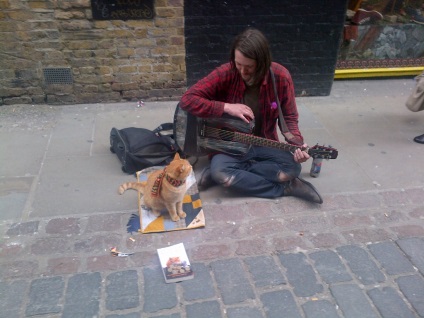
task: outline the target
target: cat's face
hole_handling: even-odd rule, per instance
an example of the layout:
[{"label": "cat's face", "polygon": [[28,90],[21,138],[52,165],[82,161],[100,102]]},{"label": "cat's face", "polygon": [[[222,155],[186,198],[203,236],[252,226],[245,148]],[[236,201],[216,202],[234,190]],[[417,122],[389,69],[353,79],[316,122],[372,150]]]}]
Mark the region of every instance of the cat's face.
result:
[{"label": "cat's face", "polygon": [[182,160],[177,152],[173,160],[168,166],[166,170],[168,174],[174,178],[182,180],[187,178],[190,174],[192,170],[192,166],[191,165],[187,160],[183,159]]}]

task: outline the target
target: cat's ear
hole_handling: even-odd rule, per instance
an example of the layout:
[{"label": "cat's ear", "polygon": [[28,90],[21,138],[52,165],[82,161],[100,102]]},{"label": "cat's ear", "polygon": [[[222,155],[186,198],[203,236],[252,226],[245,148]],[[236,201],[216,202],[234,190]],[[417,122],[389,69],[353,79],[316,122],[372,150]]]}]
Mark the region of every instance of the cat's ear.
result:
[{"label": "cat's ear", "polygon": [[180,156],[178,152],[177,151],[174,157],[174,160],[180,160]]}]

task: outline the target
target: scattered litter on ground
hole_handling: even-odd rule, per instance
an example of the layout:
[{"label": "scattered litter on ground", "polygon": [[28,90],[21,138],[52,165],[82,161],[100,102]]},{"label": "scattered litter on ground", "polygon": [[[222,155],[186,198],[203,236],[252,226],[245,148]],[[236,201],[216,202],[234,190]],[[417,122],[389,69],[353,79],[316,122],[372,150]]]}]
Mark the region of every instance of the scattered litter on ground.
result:
[{"label": "scattered litter on ground", "polygon": [[123,253],[118,251],[116,247],[111,247],[110,250],[112,255],[115,256],[122,257],[126,257],[131,255],[135,253]]}]

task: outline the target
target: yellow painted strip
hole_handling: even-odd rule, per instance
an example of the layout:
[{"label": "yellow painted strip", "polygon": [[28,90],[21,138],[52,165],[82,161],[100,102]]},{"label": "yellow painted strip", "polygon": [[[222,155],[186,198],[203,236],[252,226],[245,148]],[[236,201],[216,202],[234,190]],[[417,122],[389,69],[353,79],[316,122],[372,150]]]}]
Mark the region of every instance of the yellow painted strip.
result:
[{"label": "yellow painted strip", "polygon": [[383,77],[406,76],[415,76],[419,74],[424,70],[424,66],[417,67],[410,67],[388,68],[381,68],[359,69],[339,69],[335,71],[335,79],[361,78],[378,77]]}]

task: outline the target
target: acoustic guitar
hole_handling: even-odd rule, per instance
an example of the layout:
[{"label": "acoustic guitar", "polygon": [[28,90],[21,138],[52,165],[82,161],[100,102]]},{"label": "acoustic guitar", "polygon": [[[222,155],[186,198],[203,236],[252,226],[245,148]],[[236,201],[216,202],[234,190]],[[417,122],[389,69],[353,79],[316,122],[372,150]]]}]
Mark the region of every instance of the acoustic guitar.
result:
[{"label": "acoustic guitar", "polygon": [[329,147],[317,145],[305,148],[252,135],[254,127],[254,121],[247,123],[237,118],[229,116],[225,116],[218,118],[199,118],[183,110],[177,105],[174,117],[174,138],[177,144],[186,155],[193,156],[201,156],[218,152],[226,153],[232,155],[242,155],[246,153],[252,145],[275,148],[285,151],[293,152],[299,148],[306,152],[313,158],[332,159],[336,159],[338,155],[338,151],[330,146]]}]

